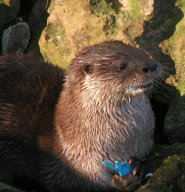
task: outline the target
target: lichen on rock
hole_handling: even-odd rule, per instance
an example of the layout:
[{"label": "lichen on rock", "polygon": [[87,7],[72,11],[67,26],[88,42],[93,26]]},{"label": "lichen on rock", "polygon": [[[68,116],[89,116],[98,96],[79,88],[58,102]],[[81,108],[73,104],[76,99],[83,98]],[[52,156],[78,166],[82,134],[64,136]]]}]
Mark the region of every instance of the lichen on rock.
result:
[{"label": "lichen on rock", "polygon": [[70,62],[69,60],[71,52],[69,41],[67,40],[65,32],[60,24],[54,23],[56,24],[49,24],[44,30],[42,34],[42,36],[39,42],[39,44],[41,48],[42,54],[45,59],[55,65],[57,65],[57,64],[61,67],[65,68],[66,65]]}]

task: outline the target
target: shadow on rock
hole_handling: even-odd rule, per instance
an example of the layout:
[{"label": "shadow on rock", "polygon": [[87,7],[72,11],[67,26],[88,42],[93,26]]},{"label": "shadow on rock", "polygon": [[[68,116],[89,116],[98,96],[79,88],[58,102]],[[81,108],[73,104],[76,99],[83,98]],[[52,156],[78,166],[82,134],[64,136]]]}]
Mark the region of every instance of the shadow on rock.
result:
[{"label": "shadow on rock", "polygon": [[28,19],[28,23],[30,27],[30,29],[31,37],[30,42],[27,49],[26,48],[26,52],[28,52],[34,55],[35,56],[43,59],[43,58],[40,52],[39,43],[38,45],[40,37],[43,30],[46,27],[47,23],[47,19],[49,15],[49,14],[47,11],[50,5],[51,0],[41,0],[43,1],[38,1],[35,3],[33,8],[30,14]]},{"label": "shadow on rock", "polygon": [[[140,46],[142,48],[149,52],[154,58],[162,64],[163,72],[162,79],[154,89],[154,91],[152,94],[152,102],[156,118],[156,136],[161,135],[162,137],[156,139],[156,142],[162,144],[168,144],[169,142],[167,138],[163,132],[164,124],[166,124],[166,114],[169,114],[171,107],[171,103],[173,103],[174,99],[180,97],[180,93],[175,87],[164,82],[171,75],[175,75],[176,73],[175,67],[175,63],[170,55],[165,54],[160,47],[160,43],[170,38],[174,34],[177,24],[184,16],[183,12],[180,9],[176,4],[177,0],[167,1],[169,0],[159,1],[161,0],[156,0],[153,5],[154,7],[153,16],[150,20],[145,23],[143,35],[135,40]],[[174,109],[173,109],[174,113],[179,113]],[[173,120],[174,118],[169,117]]]}]

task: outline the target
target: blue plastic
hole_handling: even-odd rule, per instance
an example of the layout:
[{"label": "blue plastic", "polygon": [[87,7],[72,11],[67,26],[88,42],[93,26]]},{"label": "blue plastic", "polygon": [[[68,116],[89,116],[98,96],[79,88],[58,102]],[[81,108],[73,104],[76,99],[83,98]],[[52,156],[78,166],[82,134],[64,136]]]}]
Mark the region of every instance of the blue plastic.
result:
[{"label": "blue plastic", "polygon": [[128,88],[129,91],[133,91],[137,89],[135,88]]},{"label": "blue plastic", "polygon": [[113,170],[118,171],[120,176],[124,176],[132,172],[132,167],[129,163],[125,162],[121,163],[122,162],[115,161],[115,164],[110,163],[110,162],[106,160],[102,162],[104,165]]}]

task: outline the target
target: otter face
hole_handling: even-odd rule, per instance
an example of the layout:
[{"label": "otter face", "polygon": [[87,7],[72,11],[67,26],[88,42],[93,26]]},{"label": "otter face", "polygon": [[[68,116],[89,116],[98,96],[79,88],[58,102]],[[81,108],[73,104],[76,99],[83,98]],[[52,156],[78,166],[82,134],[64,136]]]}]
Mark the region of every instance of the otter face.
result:
[{"label": "otter face", "polygon": [[161,69],[160,64],[152,59],[145,53],[141,50],[125,44],[119,41],[109,41],[89,47],[80,52],[74,60],[73,65],[77,67],[81,67],[81,74],[84,74],[84,78],[87,84],[93,86],[90,86],[96,88],[101,88],[102,92],[104,90],[110,94],[125,93],[132,94],[141,93],[145,91],[146,89],[151,88],[153,84],[153,80],[159,76]]}]

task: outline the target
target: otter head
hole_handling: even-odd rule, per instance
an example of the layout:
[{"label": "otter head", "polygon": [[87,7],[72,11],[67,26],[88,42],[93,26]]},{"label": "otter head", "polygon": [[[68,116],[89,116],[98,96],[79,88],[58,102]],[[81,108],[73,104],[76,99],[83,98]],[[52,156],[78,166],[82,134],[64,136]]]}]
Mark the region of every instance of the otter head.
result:
[{"label": "otter head", "polygon": [[86,88],[90,90],[89,92],[97,95],[100,94],[111,97],[112,96],[123,95],[136,95],[142,93],[146,90],[152,87],[154,79],[158,77],[161,69],[160,64],[155,61],[148,55],[143,51],[141,50],[125,44],[119,41],[108,41],[103,43],[88,47],[83,50],[77,55],[69,69],[69,73],[73,70],[72,74],[73,80],[77,85],[79,81]]}]

